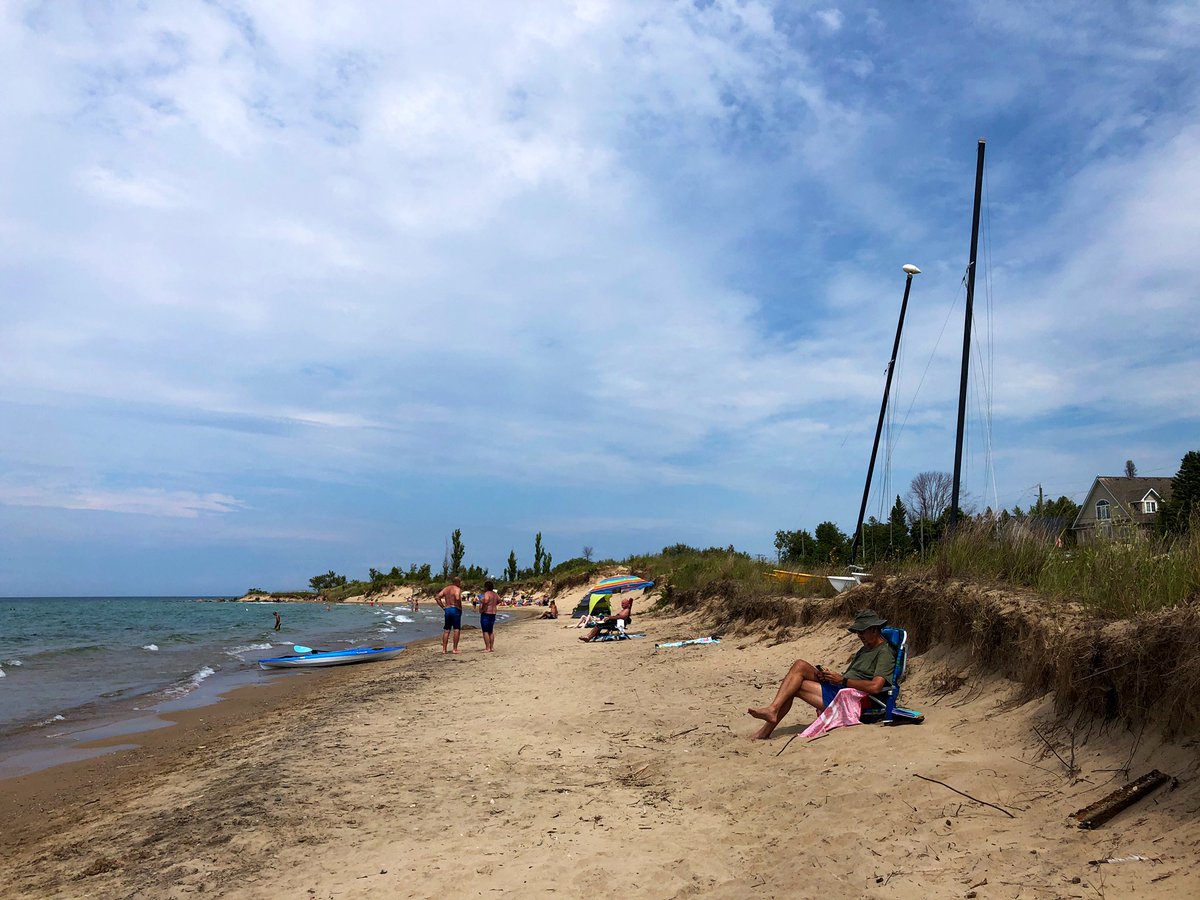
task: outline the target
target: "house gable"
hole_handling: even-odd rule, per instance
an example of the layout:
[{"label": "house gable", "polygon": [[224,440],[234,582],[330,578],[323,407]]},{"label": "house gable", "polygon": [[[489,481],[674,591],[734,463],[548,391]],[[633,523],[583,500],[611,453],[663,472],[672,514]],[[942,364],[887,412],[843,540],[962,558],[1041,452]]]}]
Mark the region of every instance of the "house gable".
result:
[{"label": "house gable", "polygon": [[1139,477],[1097,476],[1072,526],[1072,530],[1078,532],[1120,524],[1149,525],[1155,521],[1161,502],[1170,496],[1170,478]]}]

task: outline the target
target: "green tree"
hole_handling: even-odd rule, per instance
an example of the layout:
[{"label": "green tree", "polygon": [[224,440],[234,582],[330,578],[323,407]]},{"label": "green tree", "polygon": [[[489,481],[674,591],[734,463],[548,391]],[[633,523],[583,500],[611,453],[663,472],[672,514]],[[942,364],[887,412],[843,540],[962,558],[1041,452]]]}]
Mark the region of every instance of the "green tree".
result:
[{"label": "green tree", "polygon": [[832,521],[826,521],[817,526],[814,534],[816,546],[813,557],[818,561],[834,565],[840,564],[847,558],[849,538]]},{"label": "green tree", "polygon": [[1172,479],[1170,498],[1160,506],[1158,518],[1158,527],[1163,534],[1182,534],[1188,531],[1194,519],[1200,516],[1200,451],[1190,451],[1182,458],[1179,470]]},{"label": "green tree", "polygon": [[325,574],[312,577],[309,582],[314,591],[320,592],[328,589],[345,585],[347,581],[346,577],[338,574],[332,569]]},{"label": "green tree", "polygon": [[518,565],[515,550],[511,550],[509,555],[505,572],[505,579],[509,582],[513,582],[517,580],[518,574]]},{"label": "green tree", "polygon": [[534,575],[540,574],[542,570],[544,551],[541,532],[538,532],[535,536],[534,554],[533,561],[533,566],[532,570]]},{"label": "green tree", "polygon": [[897,494],[895,503],[890,511],[888,523],[888,538],[889,556],[894,558],[906,556],[912,549],[912,544],[908,529],[908,511],[900,496]]},{"label": "green tree", "polygon": [[546,552],[544,556],[543,567],[542,574],[546,575],[550,574],[552,562],[552,553]]},{"label": "green tree", "polygon": [[794,531],[778,530],[776,534],[774,544],[780,564],[803,565],[810,561],[816,546],[815,538],[806,530],[798,530]]},{"label": "green tree", "polygon": [[452,545],[450,553],[450,574],[452,578],[461,574],[462,564],[465,553],[465,547],[462,540],[462,534],[461,529],[455,529],[451,536]]}]

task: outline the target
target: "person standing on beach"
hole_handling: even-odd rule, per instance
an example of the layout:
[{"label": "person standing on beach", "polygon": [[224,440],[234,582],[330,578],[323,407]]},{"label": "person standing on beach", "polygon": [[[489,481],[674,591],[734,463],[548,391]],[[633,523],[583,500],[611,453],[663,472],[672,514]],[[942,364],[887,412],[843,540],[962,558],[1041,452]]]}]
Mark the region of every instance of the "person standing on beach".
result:
[{"label": "person standing on beach", "polygon": [[480,599],[480,625],[483,635],[485,652],[494,652],[494,629],[497,613],[497,609],[501,599],[495,591],[493,582],[487,581],[484,586],[484,591]]},{"label": "person standing on beach", "polygon": [[274,612],[274,616],[275,620],[274,629],[278,633],[281,629],[281,617],[278,612]]},{"label": "person standing on beach", "polygon": [[455,577],[450,585],[446,586],[435,598],[435,602],[444,610],[444,622],[442,642],[443,654],[447,653],[448,640],[453,632],[452,652],[457,655],[461,632],[462,602],[461,578]]}]

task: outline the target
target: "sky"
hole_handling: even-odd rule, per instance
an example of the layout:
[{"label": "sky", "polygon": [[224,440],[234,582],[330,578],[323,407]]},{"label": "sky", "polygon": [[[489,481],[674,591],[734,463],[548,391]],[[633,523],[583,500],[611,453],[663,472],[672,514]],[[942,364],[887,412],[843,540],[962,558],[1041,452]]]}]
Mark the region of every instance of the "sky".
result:
[{"label": "sky", "polygon": [[450,532],[461,528],[468,562],[501,571],[511,549],[529,566],[537,531],[558,563],[583,552],[616,559],[680,542],[773,555],[774,532],[832,521],[853,530],[905,281],[902,264],[917,265],[870,512],[882,516],[917,472],[952,470],[977,140],[988,142],[963,493],[974,508],[1028,506],[1039,490],[1082,500],[1096,474],[1120,474],[1129,458],[1143,475],[1173,475],[1186,451],[1200,448],[1200,252],[1200,6],[1190,2],[775,3],[764,0],[444,0],[440,3],[96,2],[0,2],[0,508],[0,595],[224,594],[305,586],[312,575],[441,562]]}]

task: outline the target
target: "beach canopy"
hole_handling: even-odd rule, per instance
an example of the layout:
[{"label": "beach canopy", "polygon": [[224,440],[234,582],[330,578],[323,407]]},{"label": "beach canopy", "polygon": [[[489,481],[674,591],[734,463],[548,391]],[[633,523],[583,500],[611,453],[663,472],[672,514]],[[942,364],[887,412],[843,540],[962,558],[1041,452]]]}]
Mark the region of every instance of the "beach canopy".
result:
[{"label": "beach canopy", "polygon": [[653,587],[655,583],[632,575],[623,575],[603,579],[590,589],[590,593],[610,594]]},{"label": "beach canopy", "polygon": [[630,575],[623,575],[603,579],[590,589],[581,606],[585,605],[589,615],[612,615],[611,594],[628,591],[649,588],[654,586],[654,582]]}]

